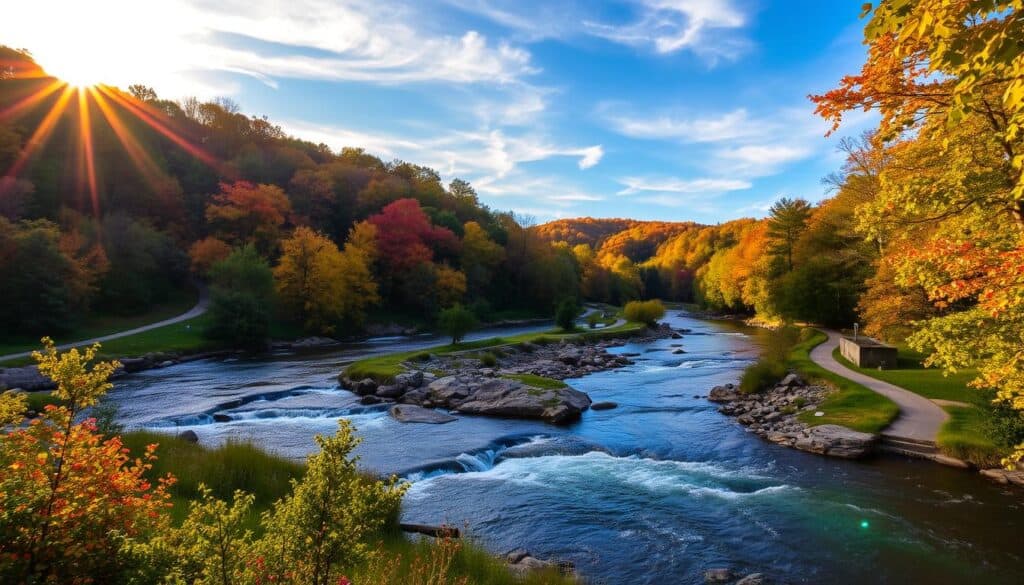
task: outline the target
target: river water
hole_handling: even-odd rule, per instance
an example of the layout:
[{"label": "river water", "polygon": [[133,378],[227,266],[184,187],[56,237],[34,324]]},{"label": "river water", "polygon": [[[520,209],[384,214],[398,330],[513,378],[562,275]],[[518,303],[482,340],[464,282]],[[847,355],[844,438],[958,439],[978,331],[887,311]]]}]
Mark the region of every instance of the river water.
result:
[{"label": "river water", "polygon": [[[336,376],[346,363],[369,354],[437,345],[437,338],[383,339],[305,355],[284,354],[257,360],[198,361],[119,379],[112,394],[128,427],[173,432],[193,429],[203,444],[249,439],[269,451],[297,460],[313,449],[313,434],[334,432],[339,416],[352,420],[365,442],[357,450],[364,468],[402,475],[413,483],[403,505],[403,521],[466,526],[483,545],[499,553],[523,546],[536,556],[573,560],[581,574],[596,583],[701,583],[704,569],[728,566],[740,572],[762,572],[790,583],[868,584],[873,583],[1024,583],[1024,511],[1020,495],[966,472],[903,458],[882,457],[866,462],[838,461],[769,444],[750,434],[702,398],[712,386],[736,380],[742,368],[756,358],[761,340],[758,331],[676,315],[668,318],[673,327],[693,329],[684,339],[629,344],[611,351],[640,354],[629,367],[569,381],[596,401],[611,400],[620,405],[614,410],[587,413],[571,426],[467,416],[447,425],[401,424],[379,409],[359,406],[355,396],[337,387]],[[516,333],[507,330],[478,333],[477,337]],[[214,414],[227,414],[231,421],[215,422]],[[687,353],[671,353],[680,342]]]}]

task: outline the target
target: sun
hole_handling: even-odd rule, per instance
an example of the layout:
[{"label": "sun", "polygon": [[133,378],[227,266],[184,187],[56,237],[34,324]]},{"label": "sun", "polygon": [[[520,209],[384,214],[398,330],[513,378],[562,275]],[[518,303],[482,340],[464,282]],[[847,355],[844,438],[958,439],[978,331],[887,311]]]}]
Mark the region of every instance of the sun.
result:
[{"label": "sun", "polygon": [[105,60],[89,51],[66,51],[49,57],[42,65],[48,73],[74,87],[81,88],[86,88],[109,82],[110,70],[106,69]]}]

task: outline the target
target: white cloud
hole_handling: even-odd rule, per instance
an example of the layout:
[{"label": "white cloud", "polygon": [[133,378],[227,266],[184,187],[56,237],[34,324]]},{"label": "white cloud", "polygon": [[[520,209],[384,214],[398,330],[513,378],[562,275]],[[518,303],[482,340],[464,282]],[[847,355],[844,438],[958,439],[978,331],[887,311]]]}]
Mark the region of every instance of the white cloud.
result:
[{"label": "white cloud", "polygon": [[711,193],[716,194],[725,192],[749,189],[753,185],[748,181],[735,179],[715,178],[682,179],[673,177],[664,178],[625,177],[618,180],[625,188],[619,191],[618,195],[631,195],[643,192],[686,194],[702,194]]},{"label": "white cloud", "polygon": [[801,145],[777,144],[759,144],[719,150],[714,153],[719,160],[718,164],[724,169],[746,176],[760,176],[774,174],[785,164],[809,157],[813,152],[809,147]]},{"label": "white cloud", "polygon": [[740,108],[724,113],[715,113],[699,117],[689,117],[667,114],[656,114],[652,116],[612,113],[616,106],[612,104],[604,104],[598,107],[598,113],[616,132],[629,137],[649,139],[670,139],[696,143],[755,138],[766,135],[776,126],[768,121],[753,119],[745,108]]},{"label": "white cloud", "polygon": [[628,24],[611,24],[604,22],[586,21],[585,25],[591,34],[619,43],[652,49],[661,55],[688,49],[712,63],[722,59],[736,59],[750,43],[730,33],[746,25],[746,16],[729,0],[639,0],[638,17]]}]

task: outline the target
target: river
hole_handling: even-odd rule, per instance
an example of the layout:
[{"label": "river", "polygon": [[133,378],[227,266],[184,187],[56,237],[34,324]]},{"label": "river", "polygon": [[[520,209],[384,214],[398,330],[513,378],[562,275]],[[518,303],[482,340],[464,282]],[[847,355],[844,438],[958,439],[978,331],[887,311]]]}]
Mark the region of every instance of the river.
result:
[{"label": "river", "polygon": [[[693,330],[681,340],[686,354],[672,354],[674,340],[627,344],[611,351],[641,354],[632,366],[568,381],[597,401],[617,401],[616,410],[586,412],[580,421],[569,426],[468,416],[446,425],[401,424],[379,409],[359,406],[355,396],[337,387],[336,376],[346,363],[369,354],[437,345],[437,338],[387,339],[348,345],[315,354],[283,354],[261,359],[205,360],[140,373],[118,380],[111,394],[127,427],[172,432],[193,429],[203,444],[249,439],[271,452],[298,459],[313,449],[313,434],[334,432],[338,416],[352,420],[364,441],[357,450],[364,468],[399,474],[413,482],[403,506],[403,521],[464,526],[484,545],[498,553],[523,546],[536,556],[573,560],[580,573],[595,583],[701,583],[704,569],[727,566],[743,573],[758,571],[789,583],[867,584],[872,583],[1024,583],[1024,512],[1021,495],[968,472],[886,455],[863,463],[835,460],[772,445],[749,433],[702,398],[712,386],[732,381],[758,354],[761,337],[756,330],[672,314],[671,326]],[[476,337],[510,334],[521,329],[476,333]],[[215,422],[214,414],[226,414],[231,421]]]}]

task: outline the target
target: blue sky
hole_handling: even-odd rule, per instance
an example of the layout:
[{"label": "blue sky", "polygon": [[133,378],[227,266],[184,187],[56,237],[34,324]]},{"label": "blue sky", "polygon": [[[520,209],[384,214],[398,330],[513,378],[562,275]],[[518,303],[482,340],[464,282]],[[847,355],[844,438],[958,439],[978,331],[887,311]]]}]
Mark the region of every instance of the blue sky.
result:
[{"label": "blue sky", "polygon": [[[248,113],[268,116],[291,134],[333,146],[361,146],[385,159],[400,158],[436,168],[447,181],[457,176],[472,182],[487,205],[533,215],[539,220],[583,215],[716,222],[746,216],[762,216],[772,201],[784,195],[818,200],[827,195],[819,179],[842,164],[835,150],[839,136],[825,139],[826,125],[814,116],[807,94],[831,89],[842,75],[857,71],[862,61],[860,1],[748,0],[503,1],[499,0],[223,0],[164,0],[158,12],[146,3],[108,0],[73,5],[53,0],[18,5],[0,26],[3,42],[31,49],[43,66],[58,75],[90,75],[115,84],[145,83],[154,86],[163,98],[231,96]],[[851,118],[843,134],[861,133],[872,120],[864,116]]]}]

